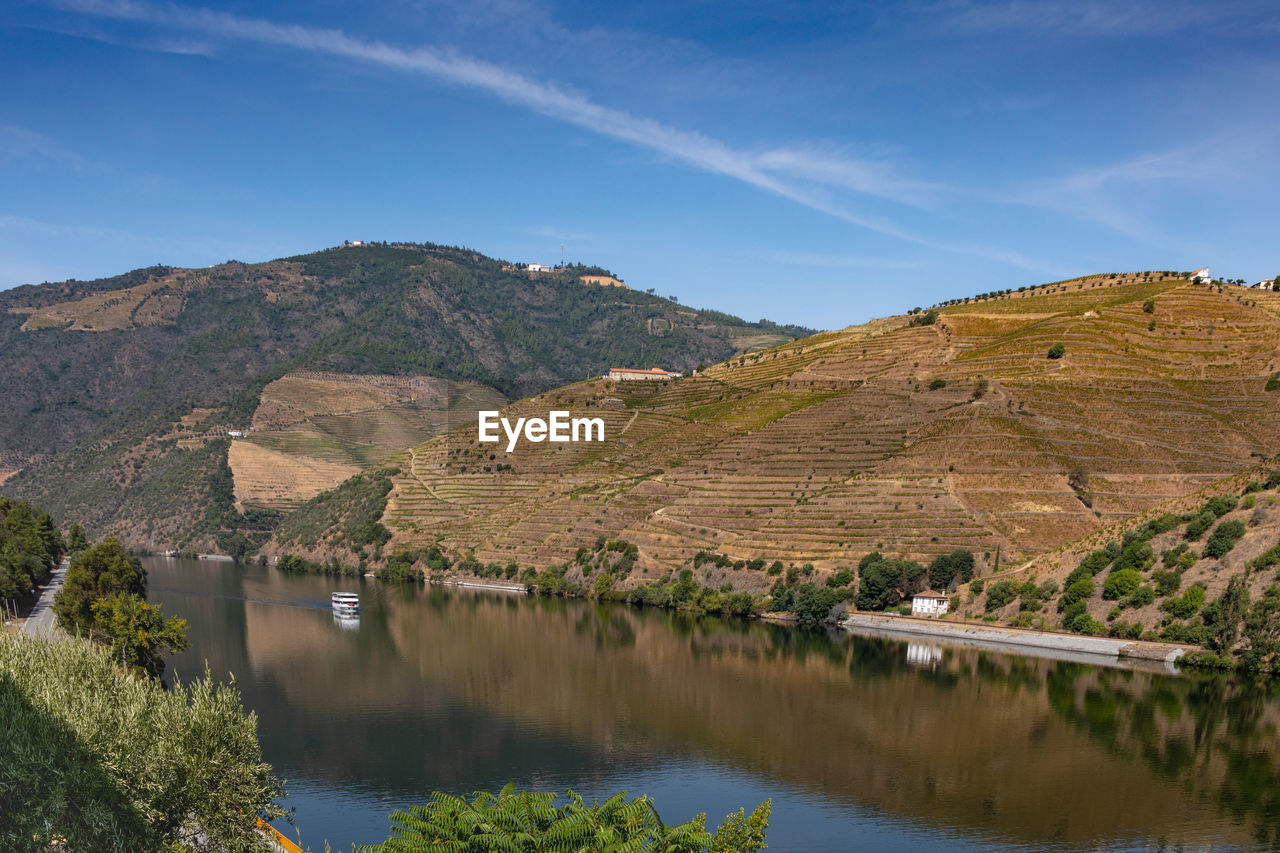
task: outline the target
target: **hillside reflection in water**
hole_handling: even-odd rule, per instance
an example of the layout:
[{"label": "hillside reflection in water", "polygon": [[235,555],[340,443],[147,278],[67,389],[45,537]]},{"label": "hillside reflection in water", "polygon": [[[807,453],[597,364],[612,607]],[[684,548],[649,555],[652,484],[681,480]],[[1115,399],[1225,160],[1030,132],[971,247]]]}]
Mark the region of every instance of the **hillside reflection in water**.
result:
[{"label": "hillside reflection in water", "polygon": [[[286,780],[304,842],[316,849],[382,840],[391,809],[421,802],[433,790],[496,789],[507,781],[542,790],[574,787],[589,797],[625,790],[652,793],[665,820],[684,820],[705,809],[714,825],[730,810],[774,797],[770,850],[908,850],[920,847],[969,850],[1191,848],[1264,850],[1280,847],[1280,691],[1233,679],[1165,675],[834,633],[805,634],[782,627],[500,594],[289,577],[264,568],[158,558],[147,560],[153,599],[188,620],[193,649],[170,662],[181,678],[198,675],[207,659],[216,676],[237,675],[247,706],[258,713],[265,757]],[[361,592],[359,626],[334,620],[327,603],[334,588]]]}]

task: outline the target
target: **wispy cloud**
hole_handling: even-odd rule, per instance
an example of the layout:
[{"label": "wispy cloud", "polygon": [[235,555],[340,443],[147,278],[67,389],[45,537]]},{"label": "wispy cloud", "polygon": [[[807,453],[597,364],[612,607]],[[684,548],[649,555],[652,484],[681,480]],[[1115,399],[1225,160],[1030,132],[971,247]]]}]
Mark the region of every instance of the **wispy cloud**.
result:
[{"label": "wispy cloud", "polygon": [[38,132],[22,127],[0,124],[0,159],[38,160],[54,163],[81,173],[97,168],[89,160],[77,152],[61,144]]},{"label": "wispy cloud", "polygon": [[1162,150],[1144,152],[1121,161],[1083,168],[1057,177],[1029,182],[1011,191],[997,194],[996,201],[1055,211],[1099,224],[1126,236],[1153,245],[1170,245],[1181,240],[1162,232],[1144,218],[1133,199],[1146,198],[1153,189],[1184,194],[1189,199],[1213,187],[1227,187],[1259,177],[1275,169],[1271,144],[1274,128],[1240,128],[1222,131],[1191,143]]},{"label": "wispy cloud", "polygon": [[884,162],[843,157],[806,147],[745,150],[702,133],[673,126],[619,109],[603,106],[581,94],[451,50],[428,47],[406,47],[360,38],[342,31],[242,17],[214,10],[142,3],[135,0],[70,0],[61,7],[92,16],[146,23],[198,34],[205,38],[233,40],[287,48],[357,61],[404,72],[421,74],[457,86],[479,90],[507,102],[606,137],[646,149],[704,171],[729,177],[845,222],[902,241],[1042,271],[1043,266],[1016,254],[979,246],[942,243],[902,227],[892,221],[857,210],[839,197],[848,194],[876,197],[911,206],[925,206],[938,186],[902,177]]},{"label": "wispy cloud", "polygon": [[964,33],[1051,33],[1055,35],[1113,38],[1169,36],[1181,32],[1239,25],[1244,20],[1274,28],[1280,18],[1274,10],[1260,4],[1236,1],[1206,3],[1195,0],[1002,0],[998,2],[980,2],[976,0],[943,0],[916,7],[917,11],[933,20],[941,29]]},{"label": "wispy cloud", "polygon": [[828,269],[863,269],[870,270],[918,268],[924,266],[924,260],[918,258],[910,259],[848,254],[835,254],[814,252],[771,250],[748,251],[744,256],[749,259],[790,266],[798,266]]}]

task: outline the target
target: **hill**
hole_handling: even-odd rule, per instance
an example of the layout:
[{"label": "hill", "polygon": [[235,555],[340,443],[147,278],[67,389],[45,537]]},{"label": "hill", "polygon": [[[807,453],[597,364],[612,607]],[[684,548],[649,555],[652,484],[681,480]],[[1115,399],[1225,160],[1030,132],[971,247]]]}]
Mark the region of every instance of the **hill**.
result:
[{"label": "hill", "polygon": [[1028,563],[1020,568],[961,587],[954,599],[965,616],[992,619],[1023,626],[1199,645],[1208,651],[1206,663],[1242,663],[1250,668],[1263,668],[1280,649],[1280,479],[1280,469],[1259,466],[1202,490]]},{"label": "hill", "polygon": [[[804,331],[690,308],[628,288],[584,286],[582,276],[613,276],[594,266],[533,273],[462,248],[415,244],[373,245],[333,249],[259,264],[230,262],[205,269],[150,268],[107,279],[27,286],[0,293],[0,367],[7,391],[0,400],[0,478],[6,492],[37,501],[59,519],[80,520],[93,535],[117,533],[134,543],[165,547],[229,547],[237,535],[253,539],[274,524],[273,511],[290,506],[387,454],[435,434],[478,406],[535,393],[621,365],[648,364],[687,370],[755,346],[789,339]],[[266,472],[287,469],[307,476],[270,478]]]},{"label": "hill", "polygon": [[[662,383],[585,381],[513,403],[507,417],[545,415],[553,407],[604,419],[606,442],[569,444],[480,445],[472,423],[422,444],[400,458],[382,522],[392,535],[388,551],[433,547],[482,561],[540,567],[573,560],[579,548],[600,540],[624,540],[636,546],[637,582],[689,564],[700,551],[722,555],[728,563],[776,560],[813,565],[820,574],[850,568],[871,551],[926,561],[960,547],[976,552],[979,574],[1016,565],[1230,476],[1280,452],[1280,393],[1270,379],[1280,361],[1280,295],[1200,285],[1163,273],[1096,276],[977,299],[819,335],[726,360],[693,376]],[[704,563],[699,580],[760,591],[773,581],[763,571],[744,573]]]}]

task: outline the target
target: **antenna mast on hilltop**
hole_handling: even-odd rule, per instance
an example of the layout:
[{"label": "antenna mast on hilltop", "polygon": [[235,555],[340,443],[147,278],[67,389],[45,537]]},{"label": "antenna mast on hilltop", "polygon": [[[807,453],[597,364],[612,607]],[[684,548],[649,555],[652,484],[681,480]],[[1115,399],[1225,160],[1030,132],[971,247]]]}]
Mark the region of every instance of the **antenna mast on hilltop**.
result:
[{"label": "antenna mast on hilltop", "polygon": [[561,247],[561,260],[560,265],[563,269],[564,265],[564,245],[562,242]]}]

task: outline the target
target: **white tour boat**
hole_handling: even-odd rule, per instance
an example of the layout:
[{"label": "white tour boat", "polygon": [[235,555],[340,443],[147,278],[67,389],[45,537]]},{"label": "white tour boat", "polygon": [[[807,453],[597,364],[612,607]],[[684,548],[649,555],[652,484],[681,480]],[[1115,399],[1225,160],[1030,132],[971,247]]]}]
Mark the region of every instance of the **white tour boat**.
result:
[{"label": "white tour boat", "polygon": [[360,607],[358,594],[349,592],[333,592],[331,595],[331,604],[334,611],[340,614],[358,614]]}]

